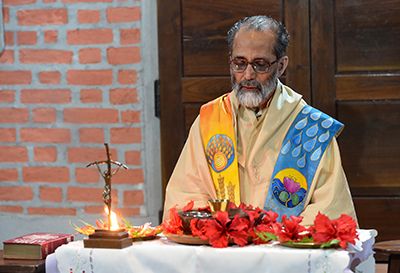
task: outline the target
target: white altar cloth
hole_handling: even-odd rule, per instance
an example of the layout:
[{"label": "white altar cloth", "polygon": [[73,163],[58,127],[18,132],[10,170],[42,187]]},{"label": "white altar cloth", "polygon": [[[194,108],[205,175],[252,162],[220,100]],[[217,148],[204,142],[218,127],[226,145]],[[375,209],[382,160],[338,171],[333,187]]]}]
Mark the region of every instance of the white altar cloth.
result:
[{"label": "white altar cloth", "polygon": [[[350,251],[330,249],[325,250],[317,249],[296,249],[284,247],[275,244],[257,245],[251,245],[243,247],[236,246],[219,249],[208,246],[199,246],[181,245],[170,241],[163,237],[157,240],[150,241],[136,242],[130,247],[121,250],[109,249],[99,249],[83,248],[83,241],[78,241],[69,243],[58,248],[55,253],[49,256],[46,261],[46,273],[53,273],[57,272],[64,273],[134,273],[138,272],[143,273],[155,272],[160,273],[206,273],[221,272],[238,273],[249,272],[254,273],[303,272],[312,273],[316,272],[342,273],[357,272],[370,273],[375,272],[375,266],[372,249],[377,231],[371,230],[359,230],[360,240]],[[354,266],[360,264],[355,271]]]}]

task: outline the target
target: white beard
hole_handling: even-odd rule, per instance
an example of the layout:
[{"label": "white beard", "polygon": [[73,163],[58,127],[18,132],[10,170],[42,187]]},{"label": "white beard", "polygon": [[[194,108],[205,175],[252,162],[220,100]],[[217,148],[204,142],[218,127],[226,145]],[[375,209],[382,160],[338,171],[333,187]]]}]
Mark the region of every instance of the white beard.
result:
[{"label": "white beard", "polygon": [[[255,80],[247,81],[246,80],[239,83],[235,83],[232,75],[231,77],[232,83],[233,87],[232,87],[235,93],[240,104],[247,108],[257,108],[264,102],[268,99],[271,94],[275,91],[277,85],[278,75],[277,71],[276,71],[267,82],[264,86]],[[242,86],[254,86],[258,88],[251,91],[242,89]]]}]

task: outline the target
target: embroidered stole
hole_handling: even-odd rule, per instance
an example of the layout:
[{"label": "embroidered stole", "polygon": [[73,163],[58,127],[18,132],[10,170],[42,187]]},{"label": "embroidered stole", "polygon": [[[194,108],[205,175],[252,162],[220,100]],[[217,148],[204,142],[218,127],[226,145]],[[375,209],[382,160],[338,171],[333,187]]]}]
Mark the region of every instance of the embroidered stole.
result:
[{"label": "embroidered stole", "polygon": [[289,129],[285,137],[272,174],[271,181],[264,207],[267,210],[272,210],[276,212],[281,216],[285,214],[289,216],[294,215],[298,216],[304,209],[306,199],[320,161],[326,149],[332,138],[340,133],[344,125],[318,110],[312,107],[307,105],[300,112]]},{"label": "embroidered stole", "polygon": [[209,103],[202,106],[200,110],[200,128],[204,150],[209,169],[211,174],[218,199],[228,199],[238,205],[240,204],[240,191],[238,167],[237,154],[236,155],[237,147],[231,105],[229,93]]},{"label": "embroidered stole", "polygon": [[[264,210],[272,210],[281,215],[299,215],[304,209],[306,199],[320,161],[332,138],[340,133],[344,125],[322,112],[306,104],[299,113],[291,125],[284,139],[271,177],[271,181],[264,206]],[[216,191],[218,199],[228,199],[236,204],[240,204],[240,189],[237,156],[237,145],[235,131],[233,124],[234,120],[232,112],[229,94],[225,94],[213,101],[202,106],[200,110],[200,129],[206,158]]]}]

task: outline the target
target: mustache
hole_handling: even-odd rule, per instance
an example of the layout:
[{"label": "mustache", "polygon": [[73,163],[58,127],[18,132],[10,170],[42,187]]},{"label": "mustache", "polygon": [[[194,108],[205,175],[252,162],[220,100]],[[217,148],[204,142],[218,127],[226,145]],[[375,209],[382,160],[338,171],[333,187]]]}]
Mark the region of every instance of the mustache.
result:
[{"label": "mustache", "polygon": [[259,90],[263,89],[262,88],[262,86],[258,81],[254,80],[244,80],[239,83],[239,88],[244,87],[248,87],[257,88]]}]

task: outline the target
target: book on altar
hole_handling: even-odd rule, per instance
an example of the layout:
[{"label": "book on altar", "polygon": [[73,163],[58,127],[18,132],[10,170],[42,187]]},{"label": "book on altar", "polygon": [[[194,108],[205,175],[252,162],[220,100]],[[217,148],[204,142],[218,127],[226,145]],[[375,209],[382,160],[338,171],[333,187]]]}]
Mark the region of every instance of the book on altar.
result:
[{"label": "book on altar", "polygon": [[56,248],[73,240],[74,238],[72,234],[62,234],[40,233],[32,233],[25,235],[7,240],[3,242],[3,258],[8,259],[44,259],[49,254],[53,253],[56,249]]}]

